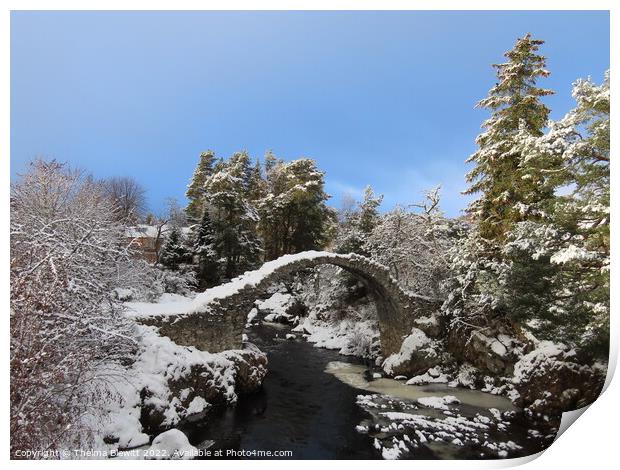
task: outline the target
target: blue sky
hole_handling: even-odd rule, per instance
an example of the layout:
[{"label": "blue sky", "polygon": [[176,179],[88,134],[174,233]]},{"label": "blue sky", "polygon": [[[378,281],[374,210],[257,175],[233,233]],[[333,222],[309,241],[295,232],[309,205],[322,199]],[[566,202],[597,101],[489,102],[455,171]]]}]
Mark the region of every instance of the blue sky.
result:
[{"label": "blue sky", "polygon": [[337,207],[346,192],[357,197],[368,183],[385,196],[383,209],[419,200],[424,189],[442,184],[444,212],[454,217],[468,202],[459,192],[464,189],[465,160],[475,149],[474,140],[487,113],[473,108],[495,82],[491,64],[499,62],[518,36],[528,32],[547,41],[543,48],[552,76],[542,83],[558,93],[546,100],[557,119],[573,106],[570,90],[573,80],[590,75],[598,83],[609,66],[609,16],[607,12],[468,12],[13,12],[11,18],[11,174],[14,178],[34,156],[55,158],[89,170],[98,177],[132,175],[147,189],[151,210],[160,210],[166,197],[175,197],[184,203],[184,192],[201,150],[212,149],[224,157],[243,149],[260,158],[269,149],[282,158],[312,157],[326,173],[327,190],[333,197],[330,203]]}]

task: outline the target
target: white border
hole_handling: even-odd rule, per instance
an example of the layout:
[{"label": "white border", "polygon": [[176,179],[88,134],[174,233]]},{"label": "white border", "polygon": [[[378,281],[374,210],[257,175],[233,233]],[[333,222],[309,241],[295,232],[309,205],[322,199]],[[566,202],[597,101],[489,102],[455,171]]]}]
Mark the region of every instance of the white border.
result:
[{"label": "white border", "polygon": [[[2,350],[5,367],[3,378],[2,434],[6,459],[9,460],[9,380],[8,376],[9,350],[8,306],[9,290],[9,265],[8,240],[10,161],[10,10],[266,10],[611,10],[611,68],[615,71],[620,40],[616,2],[600,0],[581,1],[573,0],[554,1],[538,0],[505,1],[473,0],[465,2],[454,0],[421,1],[389,0],[380,1],[372,0],[300,0],[296,1],[272,0],[259,1],[241,0],[218,1],[180,0],[175,1],[155,0],[148,1],[132,0],[84,1],[70,0],[46,1],[42,0],[5,0],[0,8],[0,96],[4,104],[0,118],[2,133],[0,140],[4,202],[0,213],[5,227],[2,237],[4,243],[0,261],[2,265],[2,290],[5,333]],[[579,425],[571,427],[541,456],[501,461],[441,461],[391,462],[363,461],[354,463],[355,467],[370,468],[378,465],[411,466],[430,468],[499,468],[515,466],[530,462],[528,468],[538,469],[561,468],[609,468],[614,460],[617,443],[616,424],[620,422],[620,385],[611,379],[617,363],[620,331],[616,317],[612,316],[611,333],[610,370],[604,394],[579,418]],[[304,461],[292,462],[270,460],[246,462],[242,465],[263,468],[288,468],[292,465],[302,468],[313,468],[317,465],[340,466],[351,463]],[[20,462],[12,461],[11,465],[30,467],[41,465],[84,466],[83,462],[44,462],[40,461]],[[94,461],[88,465],[96,467],[115,465],[149,467],[162,464],[151,462],[116,462]],[[228,469],[236,464],[230,461],[201,461],[186,464]],[[617,290],[612,290],[611,311],[618,315],[616,307],[618,300]],[[612,186],[617,186],[618,175],[617,164],[612,164]],[[616,246],[617,221],[612,217],[612,245]],[[618,205],[617,193],[612,191],[612,212]],[[612,128],[612,148],[618,140],[615,124]],[[613,94],[612,114],[616,115],[618,101]],[[615,247],[612,251],[612,266],[618,265]],[[620,285],[613,269],[611,286]]]}]

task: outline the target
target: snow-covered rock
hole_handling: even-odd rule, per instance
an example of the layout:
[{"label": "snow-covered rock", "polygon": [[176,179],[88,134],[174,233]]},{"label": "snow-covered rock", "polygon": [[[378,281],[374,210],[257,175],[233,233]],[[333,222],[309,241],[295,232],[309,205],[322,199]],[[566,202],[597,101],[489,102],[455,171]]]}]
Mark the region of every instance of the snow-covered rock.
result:
[{"label": "snow-covered rock", "polygon": [[408,385],[426,385],[432,383],[448,383],[448,376],[439,369],[438,367],[428,369],[424,374],[415,376],[410,379],[405,383]]},{"label": "snow-covered rock", "polygon": [[181,431],[177,429],[172,429],[156,436],[151,445],[145,452],[146,459],[177,460],[189,460],[196,456],[198,452],[197,448],[191,445],[186,435]]},{"label": "snow-covered rock", "polygon": [[439,337],[442,331],[442,327],[441,323],[436,314],[420,317],[414,320],[414,324],[420,329],[427,335],[432,338],[436,338]]},{"label": "snow-covered rock", "polygon": [[451,395],[448,395],[440,397],[438,396],[424,397],[418,398],[417,402],[426,407],[443,410],[449,410],[448,405],[453,404],[459,404],[460,402],[457,398]]},{"label": "snow-covered rock", "polygon": [[246,327],[249,327],[255,322],[258,315],[258,311],[256,308],[252,308],[248,314],[246,322]]},{"label": "snow-covered rock", "polygon": [[148,444],[150,439],[148,434],[142,432],[142,427],[139,418],[139,413],[135,413],[133,409],[129,409],[127,413],[119,413],[114,415],[114,420],[106,425],[103,430],[103,441],[108,444],[113,444],[119,448],[134,448]]},{"label": "snow-covered rock", "polygon": [[533,412],[550,415],[580,408],[595,401],[601,391],[605,380],[606,368],[600,368],[584,365],[577,362],[576,353],[565,345],[542,340],[534,350],[525,355],[515,364],[512,382],[519,395],[516,401],[517,405],[530,408]]},{"label": "snow-covered rock", "polygon": [[295,298],[290,294],[280,292],[276,292],[269,298],[263,301],[256,301],[255,305],[258,313],[265,314],[264,319],[265,321],[270,322],[291,323],[295,316],[295,309],[297,302]]},{"label": "snow-covered rock", "polygon": [[270,312],[284,314],[286,313],[287,308],[291,306],[294,302],[293,297],[289,294],[279,292],[275,292],[272,296],[265,300],[256,302],[257,309],[262,312]]},{"label": "snow-covered rock", "polygon": [[430,368],[436,366],[440,361],[440,357],[437,351],[435,342],[428,337],[422,330],[414,327],[411,332],[411,334],[404,339],[399,352],[390,356],[384,361],[382,366],[385,372],[390,375],[415,375],[426,371]]},{"label": "snow-covered rock", "polygon": [[136,325],[139,348],[135,362],[127,369],[121,369],[115,374],[118,378],[113,387],[119,395],[111,395],[100,404],[107,415],[107,421],[103,426],[100,438],[105,445],[123,449],[147,444],[150,436],[166,430],[191,417],[206,412],[213,403],[234,403],[239,393],[248,393],[256,390],[261,384],[266,372],[266,356],[254,346],[248,343],[243,350],[225,352],[213,354],[190,347],[178,346],[168,338],[158,335],[153,327]]},{"label": "snow-covered rock", "polygon": [[471,364],[484,375],[507,376],[511,375],[513,365],[522,354],[525,347],[524,342],[517,339],[516,334],[511,325],[504,321],[493,322],[483,329],[478,329],[467,326],[463,326],[451,329],[448,333],[446,342],[448,350],[458,362]]}]

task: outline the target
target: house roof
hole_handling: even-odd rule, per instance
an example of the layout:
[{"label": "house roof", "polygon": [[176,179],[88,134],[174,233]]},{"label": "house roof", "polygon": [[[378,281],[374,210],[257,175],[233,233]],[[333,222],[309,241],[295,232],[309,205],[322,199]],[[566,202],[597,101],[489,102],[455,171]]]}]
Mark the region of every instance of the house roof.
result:
[{"label": "house roof", "polygon": [[[134,238],[156,238],[157,236],[158,226],[143,224],[139,224],[135,226],[127,227],[125,233],[127,237]],[[162,226],[161,233],[164,234],[172,229],[172,224],[166,224]],[[181,231],[184,235],[188,235],[190,231],[190,227],[181,227]]]}]

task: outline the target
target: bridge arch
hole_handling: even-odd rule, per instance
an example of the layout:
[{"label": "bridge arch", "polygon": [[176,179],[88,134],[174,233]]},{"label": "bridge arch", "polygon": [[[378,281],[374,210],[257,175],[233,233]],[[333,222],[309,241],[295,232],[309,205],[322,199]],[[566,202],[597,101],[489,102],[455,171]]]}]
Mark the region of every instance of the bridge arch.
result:
[{"label": "bridge arch", "polygon": [[148,317],[140,317],[140,322],[158,326],[160,333],[169,337],[179,345],[193,346],[211,352],[217,352],[228,349],[238,349],[242,347],[242,336],[248,313],[254,305],[255,300],[261,297],[271,284],[289,280],[295,272],[327,264],[338,266],[364,282],[377,304],[378,319],[382,354],[386,356],[398,351],[404,337],[409,334],[416,318],[428,315],[438,305],[435,300],[404,291],[390,275],[386,267],[365,257],[352,254],[346,255],[316,251],[309,251],[297,254],[283,256],[224,284],[207,290],[197,296],[195,300],[182,311],[162,314],[155,313]]}]

